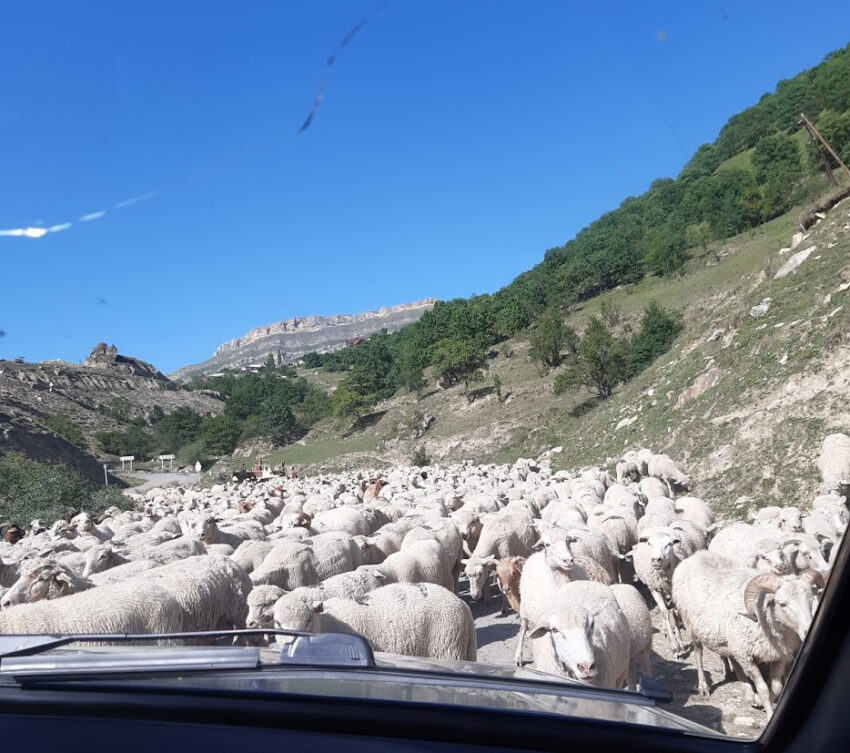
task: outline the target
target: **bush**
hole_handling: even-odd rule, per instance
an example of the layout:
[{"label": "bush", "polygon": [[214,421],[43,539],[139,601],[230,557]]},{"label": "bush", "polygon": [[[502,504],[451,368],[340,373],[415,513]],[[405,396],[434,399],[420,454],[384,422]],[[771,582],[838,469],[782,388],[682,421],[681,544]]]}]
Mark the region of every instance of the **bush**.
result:
[{"label": "bush", "polygon": [[565,335],[563,321],[558,311],[553,308],[548,308],[540,317],[529,339],[530,346],[529,353],[532,361],[541,366],[550,368],[559,365],[561,358],[560,351],[564,344]]},{"label": "bush", "polygon": [[149,458],[154,451],[155,443],[153,438],[144,430],[136,425],[124,431],[99,432],[95,434],[95,438],[101,450],[108,454],[118,456],[134,455],[139,459]]},{"label": "bush", "polygon": [[185,465],[194,466],[196,462],[201,461],[202,463],[207,460],[208,453],[206,451],[205,445],[203,440],[197,440],[180,448],[177,455],[179,465]]},{"label": "bush", "polygon": [[51,416],[44,421],[44,425],[55,433],[77,447],[85,448],[85,438],[82,431],[77,424],[72,421],[69,417],[62,414],[56,414]]},{"label": "bush", "polygon": [[14,521],[23,526],[35,518],[41,518],[48,522],[66,517],[69,511],[79,512],[84,509],[93,514],[99,514],[109,506],[116,505],[124,509],[132,509],[134,503],[115,487],[97,487],[88,482],[79,472],[68,466],[56,463],[46,463],[32,460],[19,453],[11,453],[0,458],[0,519]]},{"label": "bush", "polygon": [[431,461],[424,447],[419,445],[414,451],[411,460],[411,464],[416,467],[430,466]]},{"label": "bush", "polygon": [[198,439],[202,420],[201,414],[186,406],[178,408],[170,414],[162,418],[156,423],[155,430],[163,449],[169,453],[175,453],[181,447]]},{"label": "bush", "polygon": [[660,355],[668,351],[683,327],[681,315],[668,311],[655,301],[651,301],[644,309],[639,332],[631,341],[631,361],[633,368],[636,372],[644,369]]},{"label": "bush", "polygon": [[236,446],[240,433],[240,426],[231,416],[223,415],[204,419],[201,425],[200,434],[205,450],[210,454],[218,456],[230,454]]},{"label": "bush", "polygon": [[609,397],[618,384],[627,380],[630,375],[629,353],[623,342],[613,337],[600,320],[594,317],[589,320],[588,326],[578,346],[577,353],[566,371],[559,375],[558,385],[561,390],[568,385],[583,385],[591,392],[601,397]]},{"label": "bush", "polygon": [[574,384],[572,380],[572,375],[569,371],[557,374],[553,383],[552,391],[555,396],[561,396],[568,388]]}]

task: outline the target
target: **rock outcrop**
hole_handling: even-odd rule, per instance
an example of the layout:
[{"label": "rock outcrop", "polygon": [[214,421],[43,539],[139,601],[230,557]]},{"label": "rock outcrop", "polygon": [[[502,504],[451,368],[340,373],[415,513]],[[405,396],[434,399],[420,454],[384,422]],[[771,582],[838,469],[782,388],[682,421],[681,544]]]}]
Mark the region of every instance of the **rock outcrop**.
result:
[{"label": "rock outcrop", "polygon": [[290,364],[310,352],[331,352],[384,329],[391,332],[417,320],[434,305],[437,299],[425,299],[420,301],[387,307],[363,313],[295,318],[256,328],[241,337],[224,343],[217,348],[212,358],[200,364],[186,366],[172,373],[169,378],[182,383],[194,376],[212,373],[226,368],[233,369],[245,368],[253,364],[263,364],[270,354]]}]

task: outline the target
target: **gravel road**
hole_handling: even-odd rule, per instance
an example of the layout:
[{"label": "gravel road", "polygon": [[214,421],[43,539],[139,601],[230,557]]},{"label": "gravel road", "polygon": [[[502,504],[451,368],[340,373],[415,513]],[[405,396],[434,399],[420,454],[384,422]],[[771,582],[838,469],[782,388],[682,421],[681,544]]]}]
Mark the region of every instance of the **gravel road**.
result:
[{"label": "gravel road", "polygon": [[[750,707],[742,698],[740,682],[724,680],[723,668],[718,656],[709,651],[704,652],[705,667],[712,687],[710,698],[702,698],[696,693],[697,677],[695,664],[690,654],[683,660],[676,660],[661,630],[661,622],[656,608],[652,613],[654,632],[652,662],[652,676],[668,687],[674,693],[674,701],[661,707],[724,734],[751,738],[759,735],[766,722],[766,715],[762,710]],[[479,602],[469,602],[465,580],[460,583],[460,592],[470,605],[475,621],[478,640],[478,661],[491,664],[512,666],[519,628],[519,619],[513,611],[506,617],[500,617],[500,595],[493,596],[489,605]],[[525,664],[531,665],[531,647],[527,641],[525,648]]]}]

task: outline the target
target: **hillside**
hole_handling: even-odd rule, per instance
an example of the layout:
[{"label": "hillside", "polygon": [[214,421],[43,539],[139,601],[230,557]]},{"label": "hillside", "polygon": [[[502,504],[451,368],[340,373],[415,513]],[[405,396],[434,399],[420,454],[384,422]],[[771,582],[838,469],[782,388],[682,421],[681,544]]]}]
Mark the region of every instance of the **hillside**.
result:
[{"label": "hillside", "polygon": [[[551,390],[559,368],[541,376],[528,358],[527,337],[512,338],[492,350],[485,381],[476,386],[478,398],[468,403],[459,385],[445,390],[428,388],[420,400],[413,394],[400,394],[379,404],[362,430],[342,432],[331,418],[321,423],[301,442],[269,456],[313,470],[406,463],[420,446],[432,460],[443,463],[466,459],[502,462],[561,446],[554,462],[557,468],[613,461],[626,447],[645,446],[674,455],[690,471],[695,487],[721,510],[736,511],[735,503],[780,503],[810,495],[819,440],[828,431],[850,429],[850,378],[845,365],[850,354],[850,305],[844,301],[850,284],[850,200],[844,200],[789,251],[799,209],[709,249],[705,256],[691,261],[683,276],[670,279],[648,278],[586,302],[566,319],[578,330],[605,305],[619,311],[622,324],[635,321],[647,302],[653,299],[683,311],[685,327],[670,352],[604,402],[594,399],[583,389],[573,389],[556,398]],[[814,248],[796,271],[777,279],[776,274],[794,253]],[[499,403],[492,386],[492,374],[500,375],[504,402]],[[767,313],[756,319],[749,311],[770,297]]]},{"label": "hillside", "polygon": [[[94,440],[95,433],[124,430],[134,422],[144,424],[162,413],[168,414],[181,407],[188,407],[202,414],[219,414],[223,403],[209,395],[184,391],[148,363],[121,354],[101,342],[83,364],[54,361],[27,363],[0,360],[0,451],[17,450],[36,459],[58,459],[81,470],[88,477],[102,480],[101,452]],[[75,441],[70,441],[57,434],[56,427],[72,430]]]},{"label": "hillside", "polygon": [[354,314],[295,318],[252,329],[242,337],[224,343],[217,348],[211,358],[199,364],[182,367],[171,374],[170,379],[182,383],[194,376],[201,376],[225,369],[238,369],[253,364],[263,364],[270,355],[290,364],[309,352],[327,353],[342,348],[348,342],[369,336],[384,329],[392,333],[405,325],[416,321],[435,304],[435,299],[426,299],[393,306],[385,306],[378,310]]}]

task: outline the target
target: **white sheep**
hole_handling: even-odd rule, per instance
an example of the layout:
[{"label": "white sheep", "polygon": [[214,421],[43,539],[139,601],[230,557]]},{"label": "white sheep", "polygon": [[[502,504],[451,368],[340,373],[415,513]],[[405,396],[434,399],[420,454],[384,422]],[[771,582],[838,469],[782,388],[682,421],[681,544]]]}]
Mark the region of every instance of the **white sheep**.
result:
[{"label": "white sheep", "polygon": [[173,595],[160,584],[141,581],[106,585],[80,592],[61,599],[19,605],[0,612],[0,634],[156,634],[180,632],[183,625],[183,610]]},{"label": "white sheep", "polygon": [[225,628],[244,629],[247,613],[247,598],[252,588],[249,578],[230,558],[208,555],[191,557],[145,572],[140,577],[147,583],[157,583],[164,586],[179,602],[184,611],[183,632],[202,631]]},{"label": "white sheep", "polygon": [[361,602],[338,598],[312,602],[305,599],[280,599],[274,608],[274,624],[276,628],[317,632],[339,632],[360,634],[368,640],[373,650],[404,655],[442,659],[476,661],[477,643],[474,622],[469,608],[463,601],[446,589],[431,583],[397,583],[380,588],[366,595]]},{"label": "white sheep", "polygon": [[496,560],[514,556],[529,557],[537,538],[531,514],[526,511],[518,512],[506,510],[486,518],[476,548],[469,557],[460,561],[465,567],[465,574],[469,582],[470,598],[474,600],[484,599],[489,602],[488,583],[490,574],[495,567]]},{"label": "white sheep", "polygon": [[632,635],[626,618],[609,586],[589,581],[574,581],[561,586],[551,596],[550,606],[540,617],[530,636],[534,640],[550,633],[557,660],[571,677],[599,687],[618,689],[625,686],[629,678]]},{"label": "white sheep", "polygon": [[826,493],[833,491],[843,493],[850,484],[850,436],[843,433],[836,433],[825,436],[817,464],[822,479],[821,490]]},{"label": "white sheep", "polygon": [[642,595],[633,586],[626,584],[613,584],[611,589],[629,625],[631,638],[629,668],[627,685],[630,690],[637,690],[639,674],[650,678],[653,628],[649,609]]},{"label": "white sheep", "polygon": [[312,547],[305,542],[291,541],[280,538],[260,565],[249,576],[254,585],[274,585],[287,590],[291,590],[297,587],[316,584],[320,580],[316,572]]},{"label": "white sheep", "polygon": [[55,599],[92,588],[94,584],[79,576],[67,566],[53,559],[34,561],[26,561],[27,565],[22,565],[18,580],[10,587],[0,600],[0,608],[5,609],[20,604]]},{"label": "white sheep", "polygon": [[439,542],[435,540],[424,540],[415,542],[388,557],[373,571],[377,577],[388,583],[435,583],[451,591],[454,585],[452,565]]},{"label": "white sheep", "polygon": [[647,469],[648,475],[659,479],[668,485],[671,491],[678,489],[686,489],[689,485],[689,477],[679,469],[668,455],[664,454],[656,454],[651,456],[648,462]]},{"label": "white sheep", "polygon": [[541,529],[539,541],[535,545],[536,552],[529,557],[524,564],[519,584],[520,598],[520,628],[515,656],[516,666],[522,666],[524,640],[530,627],[534,627],[540,618],[550,606],[552,595],[558,587],[573,580],[588,580],[588,575],[577,563],[571,550],[572,538],[567,532],[555,527]]},{"label": "white sheep", "polygon": [[[708,696],[709,690],[703,664],[703,646],[733,660],[733,667],[742,682],[751,681],[767,714],[772,715],[772,703],[781,691],[786,668],[793,659],[810,626],[813,610],[812,582],[804,578],[783,579],[771,573],[758,572],[712,552],[697,553],[682,563],[673,574],[673,599],[692,638],[698,674],[698,690],[701,696]],[[768,666],[770,689],[766,683],[759,664]]]}]

